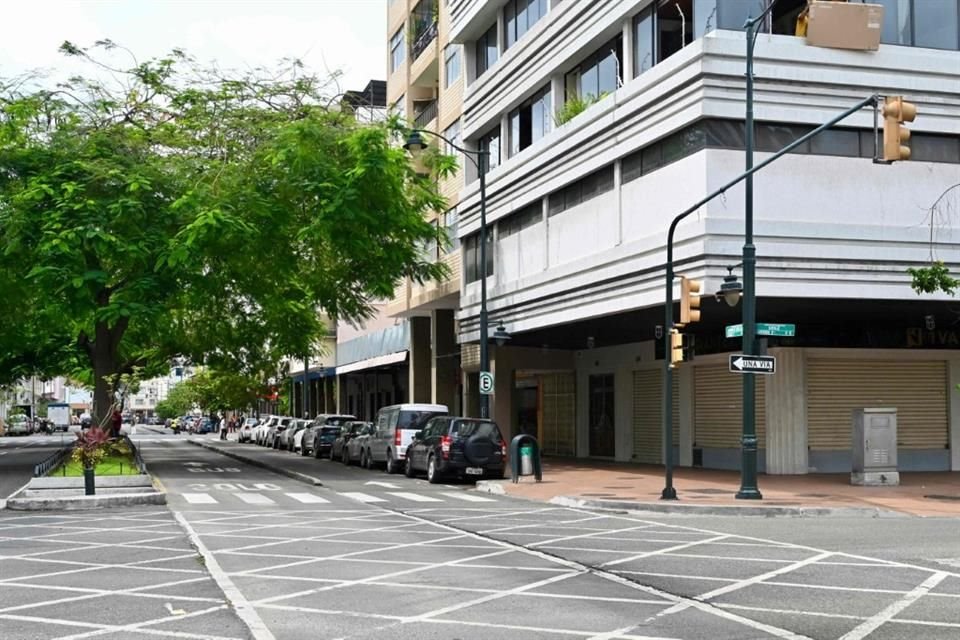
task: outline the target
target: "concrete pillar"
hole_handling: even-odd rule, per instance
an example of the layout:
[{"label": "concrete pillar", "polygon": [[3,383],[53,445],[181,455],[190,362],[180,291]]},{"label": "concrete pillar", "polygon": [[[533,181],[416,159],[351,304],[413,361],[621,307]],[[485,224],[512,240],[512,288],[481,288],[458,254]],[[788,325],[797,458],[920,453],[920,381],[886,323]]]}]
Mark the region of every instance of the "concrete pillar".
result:
[{"label": "concrete pillar", "polygon": [[337,390],[336,405],[338,413],[343,413],[349,405],[347,397],[348,390],[347,375],[339,375],[336,377],[337,383]]},{"label": "concrete pillar", "polygon": [[464,371],[463,380],[463,399],[464,415],[468,417],[479,417],[480,413],[479,406],[480,406],[478,388],[478,371]]},{"label": "concrete pillar", "polygon": [[630,462],[633,455],[633,375],[631,366],[618,367],[614,374],[614,406],[615,438],[615,460],[625,462]]},{"label": "concrete pillar", "polygon": [[679,442],[675,443],[679,449],[678,465],[690,467],[693,465],[693,453],[695,394],[695,379],[693,367],[680,367],[674,370],[674,384],[678,384],[679,400]]},{"label": "concrete pillar", "polygon": [[439,309],[432,312],[430,322],[431,334],[430,339],[432,354],[431,389],[431,401],[435,403],[444,404],[454,411],[457,388],[457,371],[459,360],[457,356],[459,349],[456,341],[453,310]]},{"label": "concrete pillar", "polygon": [[409,391],[409,402],[418,403],[429,403],[431,399],[431,319],[427,317],[412,317],[410,321],[410,343],[408,372],[409,380],[407,387]]},{"label": "concrete pillar", "polygon": [[778,348],[769,350],[777,359],[777,373],[766,377],[766,473],[784,475],[808,473],[807,400],[806,361],[804,349]]},{"label": "concrete pillar", "polygon": [[509,442],[515,434],[514,429],[518,404],[516,395],[515,370],[509,347],[491,346],[491,369],[495,376],[494,391],[490,404],[491,418],[498,424],[505,439]]},{"label": "concrete pillar", "polygon": [[948,361],[948,381],[947,392],[949,400],[949,433],[950,471],[960,471],[960,393],[957,386],[960,382],[960,360],[953,359]]}]

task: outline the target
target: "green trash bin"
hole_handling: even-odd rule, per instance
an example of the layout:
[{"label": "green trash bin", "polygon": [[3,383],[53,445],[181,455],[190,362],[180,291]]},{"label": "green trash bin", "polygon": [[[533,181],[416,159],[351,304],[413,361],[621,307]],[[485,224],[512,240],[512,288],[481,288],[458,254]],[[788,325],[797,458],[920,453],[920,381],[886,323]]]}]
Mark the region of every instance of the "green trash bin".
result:
[{"label": "green trash bin", "polygon": [[520,447],[520,460],[521,464],[520,475],[533,475],[533,457],[534,453],[533,446],[528,444]]}]

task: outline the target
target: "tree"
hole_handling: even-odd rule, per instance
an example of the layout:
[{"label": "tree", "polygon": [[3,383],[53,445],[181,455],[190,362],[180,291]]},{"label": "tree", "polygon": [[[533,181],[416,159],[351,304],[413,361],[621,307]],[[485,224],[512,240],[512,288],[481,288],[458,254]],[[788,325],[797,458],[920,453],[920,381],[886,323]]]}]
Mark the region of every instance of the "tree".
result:
[{"label": "tree", "polygon": [[163,419],[172,418],[179,416],[185,415],[191,411],[197,404],[196,393],[186,380],[169,389],[167,396],[164,400],[158,401],[155,409],[158,416]]},{"label": "tree", "polygon": [[930,294],[940,292],[953,296],[960,285],[960,281],[949,274],[949,269],[942,260],[935,259],[935,229],[938,224],[947,224],[956,205],[951,203],[946,197],[952,193],[960,197],[960,182],[949,187],[941,194],[927,211],[927,219],[930,229],[930,266],[912,268],[908,268],[906,272],[912,277],[911,288],[919,295],[926,293]]},{"label": "tree", "polygon": [[[88,51],[66,42],[60,50],[89,63],[92,72],[52,89],[27,89],[24,80],[0,82],[0,296],[16,310],[0,317],[0,376],[70,373],[94,386],[94,416],[105,418],[122,377],[137,372],[147,378],[167,370],[172,357],[181,355],[205,365],[250,376],[275,367],[283,357],[305,353],[324,333],[318,311],[334,319],[362,320],[372,314],[371,301],[391,296],[395,281],[406,275],[420,282],[445,276],[444,266],[424,259],[419,248],[440,233],[423,215],[446,208],[434,181],[417,178],[397,142],[405,134],[399,120],[362,124],[328,106],[331,83],[306,73],[296,62],[283,74],[256,71],[233,78],[199,67],[180,50],[162,59],[122,66],[105,62],[95,55],[116,56],[119,49],[109,40]],[[452,159],[436,159],[439,174],[452,170]]]}]

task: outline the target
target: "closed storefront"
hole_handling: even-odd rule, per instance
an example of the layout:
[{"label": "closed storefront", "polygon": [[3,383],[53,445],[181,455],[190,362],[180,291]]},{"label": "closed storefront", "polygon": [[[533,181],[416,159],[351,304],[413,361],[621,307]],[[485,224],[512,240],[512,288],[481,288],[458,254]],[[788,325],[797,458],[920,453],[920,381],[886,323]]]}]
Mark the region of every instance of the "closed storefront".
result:
[{"label": "closed storefront", "polygon": [[[633,410],[632,419],[633,441],[633,459],[640,463],[662,464],[663,460],[662,452],[663,428],[662,416],[663,394],[663,368],[652,368],[633,372]],[[677,376],[673,375],[673,413],[672,423],[673,443],[676,448],[679,444],[679,387]]]},{"label": "closed storefront", "polygon": [[542,403],[542,430],[543,436],[541,444],[543,453],[557,455],[572,456],[576,454],[575,421],[576,417],[575,374],[571,372],[565,372],[539,374]]},{"label": "closed storefront", "polygon": [[[742,393],[743,375],[729,372],[727,363],[697,366],[694,371],[695,385],[694,429],[694,463],[709,468],[739,468],[743,413]],[[765,380],[763,375],[756,375],[755,396],[755,422],[759,449],[763,450],[766,446],[765,403]],[[764,456],[759,456],[762,469]]]},{"label": "closed storefront", "polygon": [[808,444],[810,451],[810,467],[821,472],[843,472],[851,469],[852,413],[855,409],[867,407],[891,407],[897,409],[899,466],[903,470],[945,470],[949,468],[948,443],[949,439],[947,363],[942,361],[850,359],[819,358],[809,357],[807,367],[808,409]]}]

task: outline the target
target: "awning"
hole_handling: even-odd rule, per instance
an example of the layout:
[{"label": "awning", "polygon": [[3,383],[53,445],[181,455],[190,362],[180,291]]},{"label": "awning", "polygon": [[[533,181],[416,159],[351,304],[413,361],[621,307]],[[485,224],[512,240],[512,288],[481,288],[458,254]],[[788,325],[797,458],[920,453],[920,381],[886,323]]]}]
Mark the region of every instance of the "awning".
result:
[{"label": "awning", "polygon": [[406,361],[408,350],[404,350],[398,352],[374,357],[343,365],[337,366],[337,375],[380,367]]},{"label": "awning", "polygon": [[[325,367],[319,369],[308,371],[308,379],[313,380],[328,377],[335,377],[338,372],[336,367]],[[290,378],[295,382],[302,383],[304,376],[302,370],[298,372],[291,372]]]}]

